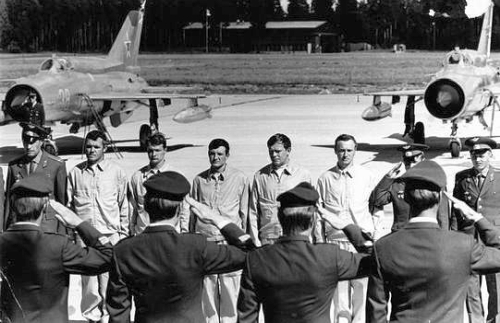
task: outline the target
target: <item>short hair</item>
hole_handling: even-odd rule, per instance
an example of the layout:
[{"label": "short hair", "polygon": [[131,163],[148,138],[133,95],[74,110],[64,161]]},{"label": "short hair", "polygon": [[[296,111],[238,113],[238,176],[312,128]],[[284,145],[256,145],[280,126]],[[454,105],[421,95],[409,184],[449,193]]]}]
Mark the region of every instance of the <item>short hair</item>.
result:
[{"label": "short hair", "polygon": [[14,221],[31,221],[35,220],[39,218],[45,206],[48,201],[48,196],[28,196],[18,195],[14,193],[11,199],[13,213],[15,214],[16,220]]},{"label": "short hair", "polygon": [[313,205],[306,206],[281,208],[278,209],[278,218],[281,225],[285,234],[292,234],[297,232],[304,231],[312,227],[315,218],[315,214],[317,211],[317,207]]},{"label": "short hair", "polygon": [[354,136],[353,136],[349,134],[340,134],[335,140],[335,148],[336,150],[339,141],[348,141],[352,140],[354,142],[355,146],[356,149],[357,147],[357,142]]},{"label": "short hair", "polygon": [[155,145],[153,146],[162,145],[164,149],[165,148],[167,147],[167,140],[164,134],[158,132],[148,137],[147,141],[147,145]]},{"label": "short hair", "polygon": [[285,135],[280,133],[276,133],[268,139],[267,143],[267,147],[269,148],[274,145],[274,144],[279,143],[283,144],[284,148],[288,150],[289,149],[291,148],[291,140]]},{"label": "short hair", "polygon": [[147,213],[149,214],[151,222],[155,222],[166,219],[170,219],[174,217],[177,213],[182,201],[175,201],[164,198],[157,195],[146,192],[145,196],[145,200],[144,207]]},{"label": "short hair", "polygon": [[88,133],[85,138],[85,142],[86,144],[87,140],[91,140],[95,141],[99,138],[101,138],[103,141],[104,145],[107,145],[108,143],[107,137],[106,136],[103,131],[97,130],[93,130]]},{"label": "short hair", "polygon": [[423,211],[431,208],[440,202],[440,189],[436,186],[428,182],[414,180],[406,183],[404,193],[404,199],[409,205],[411,210],[411,214],[418,214]]},{"label": "short hair", "polygon": [[217,138],[215,139],[213,139],[209,144],[208,148],[209,150],[216,149],[219,147],[224,147],[226,151],[226,155],[229,154],[230,149],[229,144],[225,139]]}]

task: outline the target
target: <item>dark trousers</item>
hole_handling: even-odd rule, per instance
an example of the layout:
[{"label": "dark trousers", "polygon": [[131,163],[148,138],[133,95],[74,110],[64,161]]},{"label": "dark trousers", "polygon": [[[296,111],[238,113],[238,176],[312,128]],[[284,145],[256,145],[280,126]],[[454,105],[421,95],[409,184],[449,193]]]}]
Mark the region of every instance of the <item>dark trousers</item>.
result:
[{"label": "dark trousers", "polygon": [[469,323],[484,323],[484,309],[482,304],[481,289],[481,276],[477,275],[472,275],[469,281],[466,298],[466,306],[469,319]]},{"label": "dark trousers", "polygon": [[500,306],[499,302],[500,298],[499,292],[500,293],[499,284],[500,286],[500,274],[489,274],[485,276],[486,278],[487,290],[489,295],[488,300],[488,312],[486,322],[489,323],[500,323],[500,319],[499,310]]}]

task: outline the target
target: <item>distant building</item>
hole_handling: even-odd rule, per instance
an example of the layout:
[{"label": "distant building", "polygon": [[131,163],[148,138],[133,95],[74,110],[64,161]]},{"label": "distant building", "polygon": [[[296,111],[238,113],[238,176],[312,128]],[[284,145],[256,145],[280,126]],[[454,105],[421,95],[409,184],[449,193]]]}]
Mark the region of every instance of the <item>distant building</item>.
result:
[{"label": "distant building", "polygon": [[[340,41],[338,35],[327,21],[270,21],[265,24],[264,28],[260,29],[253,26],[248,22],[237,22],[221,23],[217,28],[209,29],[209,43],[211,47],[215,46],[228,48],[232,52],[269,51],[294,52],[299,51],[322,52],[331,52],[340,51]],[[198,22],[188,24],[183,28],[185,45],[187,47],[204,47],[206,40],[206,30],[204,24]]]}]

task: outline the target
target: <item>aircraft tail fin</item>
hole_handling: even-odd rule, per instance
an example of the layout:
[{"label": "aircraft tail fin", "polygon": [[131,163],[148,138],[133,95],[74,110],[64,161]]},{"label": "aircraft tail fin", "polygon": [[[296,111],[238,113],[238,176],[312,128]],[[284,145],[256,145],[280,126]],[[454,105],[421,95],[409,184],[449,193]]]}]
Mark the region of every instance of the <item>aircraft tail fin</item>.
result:
[{"label": "aircraft tail fin", "polygon": [[491,42],[492,33],[493,11],[494,6],[492,3],[484,14],[480,38],[477,50],[477,53],[488,57],[490,56]]},{"label": "aircraft tail fin", "polygon": [[129,12],[119,32],[106,59],[115,62],[121,62],[126,67],[130,67],[137,66],[137,60],[139,51],[143,22],[145,0],[139,10]]}]

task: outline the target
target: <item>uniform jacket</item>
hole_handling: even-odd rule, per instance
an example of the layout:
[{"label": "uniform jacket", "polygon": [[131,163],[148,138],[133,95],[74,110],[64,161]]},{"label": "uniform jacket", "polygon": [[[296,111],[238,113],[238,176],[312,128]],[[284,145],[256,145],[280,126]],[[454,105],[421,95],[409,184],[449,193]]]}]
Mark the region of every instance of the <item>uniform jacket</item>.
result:
[{"label": "uniform jacket", "polygon": [[[131,299],[133,295],[136,307],[135,322],[139,323],[148,322],[205,322],[205,317],[202,310],[201,300],[204,275],[229,272],[241,269],[245,258],[245,252],[234,246],[222,245],[207,241],[202,235],[186,233],[181,235],[170,225],[159,226],[148,226],[141,234],[122,240],[115,246],[108,286],[107,303],[110,316],[110,322],[130,322]],[[244,232],[232,223],[225,226],[221,231],[228,242],[243,247],[242,242],[239,238],[244,236]]]},{"label": "uniform jacket", "polygon": [[427,322],[438,323],[462,323],[464,315],[464,303],[470,275],[474,273],[483,274],[500,270],[500,249],[495,249],[500,246],[500,232],[484,218],[476,224],[487,244],[495,247],[486,247],[471,236],[460,232],[443,230],[434,222],[409,223],[404,228],[379,239],[374,245],[374,256],[377,268],[370,277],[367,298],[367,323],[387,323],[387,301],[391,293],[392,306],[390,322],[419,323]]},{"label": "uniform jacket", "polygon": [[[316,323],[330,323],[330,308],[333,295],[339,280],[347,280],[367,275],[372,267],[371,258],[366,254],[348,252],[340,249],[336,244],[312,244],[306,236],[283,236],[273,245],[268,245],[248,253],[242,277],[238,302],[238,316],[241,323],[258,322],[260,304],[262,304],[266,322],[281,323],[307,322]],[[352,243],[357,245],[347,232],[346,233]],[[360,235],[362,231],[354,225],[350,225],[357,228]]]},{"label": "uniform jacket", "polygon": [[[488,172],[481,189],[478,188],[475,179],[477,171],[472,168],[464,170],[456,174],[454,191],[452,195],[465,202],[472,208],[483,215],[496,227],[500,227],[500,171],[490,166]],[[470,223],[463,221],[463,218],[459,212],[455,210],[454,215],[454,221],[453,228],[470,233],[474,232],[474,226]]]},{"label": "uniform jacket", "polygon": [[[65,205],[66,203],[66,181],[67,175],[65,162],[59,158],[49,154],[42,150],[40,162],[35,170],[35,173],[44,173],[50,179],[53,184],[53,191],[49,197]],[[29,166],[29,161],[26,156],[22,156],[14,160],[9,163],[6,187],[6,203],[5,212],[2,216],[2,231],[6,229],[12,222],[12,215],[10,209],[10,189],[14,183],[29,176],[27,169]],[[66,234],[70,231],[55,218],[53,210],[49,207],[47,211],[43,216],[41,224],[42,230],[48,232],[56,232],[62,234]]]},{"label": "uniform jacket", "polygon": [[[397,178],[396,179],[384,176],[377,185],[370,196],[370,209],[377,208],[381,209],[382,207],[392,202],[394,218],[391,230],[394,231],[401,229],[408,223],[409,217],[409,204],[404,199],[404,195],[405,183]],[[451,222],[451,210],[448,198],[443,194],[438,212],[438,221],[441,228],[446,230],[450,228]]]},{"label": "uniform jacket", "polygon": [[[112,246],[108,243],[104,244],[99,241],[101,234],[87,223],[83,223],[76,229],[89,248],[83,248],[75,244],[65,236],[52,233],[45,233],[37,226],[30,224],[21,224],[15,223],[0,236],[0,268],[9,281],[3,280],[1,288],[1,304],[3,315],[3,322],[42,323],[68,322],[68,308],[67,299],[70,274],[96,275],[109,270],[109,265],[112,254]],[[22,307],[22,312],[12,296],[12,291]]]}]

